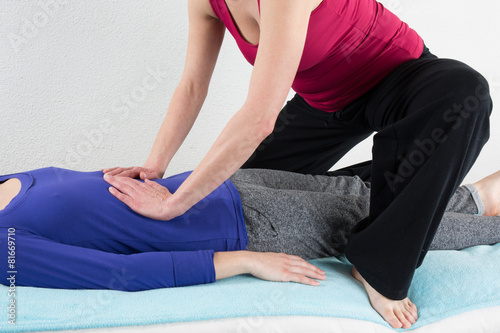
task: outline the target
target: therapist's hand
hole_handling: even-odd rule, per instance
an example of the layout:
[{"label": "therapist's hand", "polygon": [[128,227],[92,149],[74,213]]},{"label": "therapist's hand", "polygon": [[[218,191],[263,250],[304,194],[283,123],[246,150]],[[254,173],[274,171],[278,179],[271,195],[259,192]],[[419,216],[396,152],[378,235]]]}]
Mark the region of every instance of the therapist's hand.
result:
[{"label": "therapist's hand", "polygon": [[103,179],[114,187],[109,188],[110,193],[128,206],[137,213],[152,219],[161,220],[169,220],[182,214],[182,211],[177,211],[169,205],[169,200],[172,196],[168,189],[154,182],[147,179],[143,182],[127,177],[118,177],[105,174]]},{"label": "therapist's hand", "polygon": [[102,169],[103,173],[112,176],[118,176],[134,178],[139,178],[143,180],[148,179],[159,179],[163,177],[164,174],[150,168],[140,167],[125,167],[127,168],[119,167],[113,167],[115,168]]}]

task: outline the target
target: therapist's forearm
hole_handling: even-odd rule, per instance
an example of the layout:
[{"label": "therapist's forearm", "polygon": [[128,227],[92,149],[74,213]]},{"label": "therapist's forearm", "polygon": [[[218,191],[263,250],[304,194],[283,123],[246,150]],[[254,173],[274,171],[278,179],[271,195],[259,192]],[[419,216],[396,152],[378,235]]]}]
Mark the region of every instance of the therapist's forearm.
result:
[{"label": "therapist's forearm", "polygon": [[206,94],[206,89],[196,87],[191,84],[181,82],[176,89],[172,97],[167,113],[158,133],[148,158],[143,166],[150,168],[163,174],[168,166],[171,160],[187,136],[193,125],[205,100]]},{"label": "therapist's forearm", "polygon": [[226,180],[245,163],[259,145],[272,131],[275,120],[268,117],[259,117],[258,112],[242,109],[231,118],[215,142],[201,162],[192,173],[177,190],[172,197],[169,204],[175,207],[174,209],[183,213],[210,193]]}]

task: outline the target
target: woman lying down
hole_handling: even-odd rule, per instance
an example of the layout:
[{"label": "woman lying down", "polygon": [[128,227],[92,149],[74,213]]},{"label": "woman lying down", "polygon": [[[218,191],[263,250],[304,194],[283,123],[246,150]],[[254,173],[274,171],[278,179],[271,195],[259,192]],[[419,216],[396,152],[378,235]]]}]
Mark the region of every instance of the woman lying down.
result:
[{"label": "woman lying down", "polygon": [[[355,177],[312,176],[280,171],[253,169],[240,170],[208,196],[180,217],[167,221],[154,220],[137,214],[110,193],[102,172],[80,172],[55,168],[46,168],[0,177],[0,244],[2,283],[8,285],[8,233],[15,241],[15,265],[17,286],[77,289],[111,289],[131,291],[208,283],[239,274],[249,273],[258,278],[274,281],[292,281],[314,286],[326,278],[323,271],[304,260],[338,255],[343,252],[349,236],[356,224],[368,215],[370,185]],[[500,243],[500,217],[487,215],[498,215],[500,188],[500,171],[474,184],[460,187],[452,198],[430,249],[460,249],[476,245]],[[173,192],[190,173],[185,173],[155,181]],[[114,181],[126,186],[127,178],[115,177]],[[416,319],[416,307],[408,309]]]}]

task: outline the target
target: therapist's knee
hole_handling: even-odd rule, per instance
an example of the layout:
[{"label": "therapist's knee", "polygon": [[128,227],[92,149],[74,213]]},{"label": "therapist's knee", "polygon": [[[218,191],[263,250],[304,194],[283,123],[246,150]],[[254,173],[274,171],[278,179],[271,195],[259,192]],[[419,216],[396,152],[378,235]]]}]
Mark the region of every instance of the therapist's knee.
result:
[{"label": "therapist's knee", "polygon": [[461,132],[467,131],[473,129],[481,132],[486,139],[489,137],[489,118],[491,114],[493,105],[487,80],[478,72],[464,64],[460,66],[455,67],[447,71],[446,75],[448,80],[453,81],[451,93],[456,94],[455,102],[444,112],[443,117],[444,121],[452,125],[452,129]]}]

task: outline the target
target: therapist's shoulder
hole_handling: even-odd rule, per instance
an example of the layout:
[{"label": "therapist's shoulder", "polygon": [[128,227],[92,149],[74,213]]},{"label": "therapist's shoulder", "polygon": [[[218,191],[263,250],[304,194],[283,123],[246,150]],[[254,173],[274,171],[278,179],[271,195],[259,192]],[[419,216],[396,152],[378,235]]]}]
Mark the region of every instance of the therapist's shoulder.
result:
[{"label": "therapist's shoulder", "polygon": [[210,3],[213,0],[189,0],[188,3],[189,9],[191,13],[196,13],[196,15],[200,15],[205,18],[208,19],[215,19],[219,20]]}]

